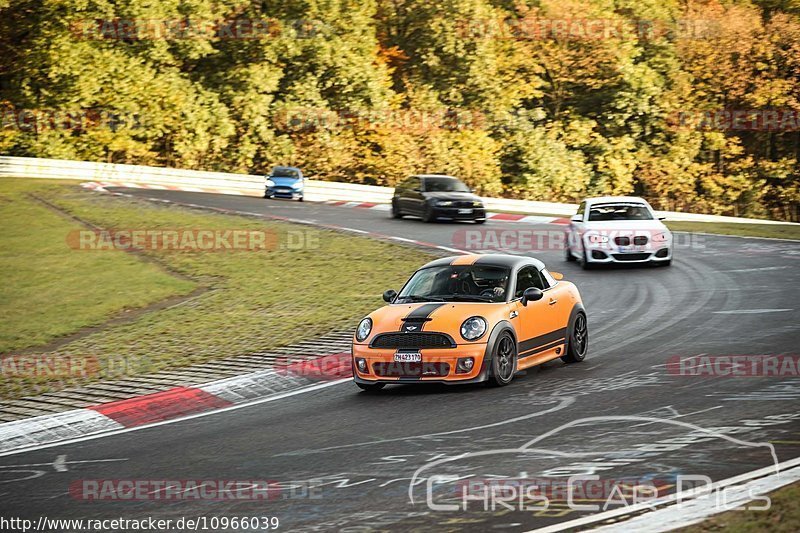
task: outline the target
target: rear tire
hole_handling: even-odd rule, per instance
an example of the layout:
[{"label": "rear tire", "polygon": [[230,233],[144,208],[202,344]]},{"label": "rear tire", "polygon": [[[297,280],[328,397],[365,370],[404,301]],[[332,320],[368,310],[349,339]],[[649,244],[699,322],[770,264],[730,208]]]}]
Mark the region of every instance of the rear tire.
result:
[{"label": "rear tire", "polygon": [[567,339],[567,347],[565,355],[561,357],[562,361],[569,364],[580,362],[584,360],[588,351],[588,329],[586,316],[582,311],[576,314],[574,322],[570,328],[569,335]]},{"label": "rear tire", "polygon": [[381,390],[385,387],[385,383],[377,383],[371,384],[355,383],[359,388],[367,392],[373,392]]},{"label": "rear tire", "polygon": [[491,386],[504,386],[508,384],[512,381],[517,368],[517,352],[516,343],[510,333],[506,331],[499,336],[493,348],[490,371],[487,383]]}]

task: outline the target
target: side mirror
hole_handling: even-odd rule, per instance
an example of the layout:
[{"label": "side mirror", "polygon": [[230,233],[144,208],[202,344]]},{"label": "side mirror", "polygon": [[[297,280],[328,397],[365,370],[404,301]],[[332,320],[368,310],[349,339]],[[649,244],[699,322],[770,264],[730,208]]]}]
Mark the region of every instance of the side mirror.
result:
[{"label": "side mirror", "polygon": [[550,273],[552,277],[556,280],[562,280],[564,276],[563,275],[562,273],[556,272],[551,271]]},{"label": "side mirror", "polygon": [[543,298],[544,294],[540,289],[534,287],[530,287],[523,292],[522,300],[521,301],[523,306],[527,306],[529,301],[537,301]]},{"label": "side mirror", "polygon": [[583,220],[583,215],[575,214],[577,215],[573,215],[570,219],[570,221],[575,222],[582,222]]},{"label": "side mirror", "polygon": [[390,303],[396,298],[397,294],[398,293],[394,290],[389,289],[383,293],[383,300],[388,303]]},{"label": "side mirror", "polygon": [[660,221],[662,221],[666,220],[666,217],[660,216],[662,217],[658,217],[659,222]]}]

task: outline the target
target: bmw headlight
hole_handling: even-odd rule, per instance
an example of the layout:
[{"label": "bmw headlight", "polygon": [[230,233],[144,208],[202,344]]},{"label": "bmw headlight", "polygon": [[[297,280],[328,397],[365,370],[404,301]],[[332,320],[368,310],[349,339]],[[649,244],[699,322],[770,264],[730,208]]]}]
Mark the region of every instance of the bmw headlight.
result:
[{"label": "bmw headlight", "polygon": [[591,243],[595,244],[604,243],[608,243],[609,241],[609,237],[605,235],[591,234],[592,235],[588,235],[588,241]]},{"label": "bmw headlight", "polygon": [[485,319],[481,317],[476,316],[467,319],[462,324],[460,329],[461,335],[465,340],[472,341],[477,340],[485,334],[487,327],[487,323]]},{"label": "bmw headlight", "polygon": [[454,202],[450,201],[437,201],[436,204],[438,206],[446,207],[448,206],[452,206]]},{"label": "bmw headlight", "polygon": [[356,334],[356,338],[359,342],[363,342],[369,335],[371,331],[372,325],[372,320],[369,318],[364,318],[359,324],[357,328]]},{"label": "bmw headlight", "polygon": [[275,183],[270,179],[266,179],[266,181],[265,183],[267,187],[274,187],[275,185]]},{"label": "bmw headlight", "polygon": [[653,234],[652,239],[655,242],[664,242],[668,240],[669,236],[670,235],[666,232],[660,232]]},{"label": "bmw headlight", "polygon": [[481,208],[483,207],[483,203],[480,201],[474,201],[473,203],[473,207]]}]

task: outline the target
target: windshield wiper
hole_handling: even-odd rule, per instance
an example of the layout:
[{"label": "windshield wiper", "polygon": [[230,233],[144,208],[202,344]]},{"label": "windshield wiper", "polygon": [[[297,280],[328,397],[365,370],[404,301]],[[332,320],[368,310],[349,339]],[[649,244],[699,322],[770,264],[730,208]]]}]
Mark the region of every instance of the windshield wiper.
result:
[{"label": "windshield wiper", "polygon": [[485,302],[491,302],[493,297],[487,296],[476,295],[456,294],[448,295],[447,298],[455,300],[472,301],[476,301],[474,300]]},{"label": "windshield wiper", "polygon": [[437,297],[428,296],[412,295],[407,295],[409,296],[404,296],[399,299],[406,300],[413,302],[427,302],[429,301],[444,302],[445,300],[441,298]]}]

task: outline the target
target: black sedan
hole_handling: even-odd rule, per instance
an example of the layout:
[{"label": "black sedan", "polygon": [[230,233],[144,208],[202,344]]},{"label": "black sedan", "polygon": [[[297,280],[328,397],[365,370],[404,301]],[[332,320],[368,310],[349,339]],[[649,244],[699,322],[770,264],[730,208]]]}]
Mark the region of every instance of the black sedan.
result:
[{"label": "black sedan", "polygon": [[405,180],[396,187],[391,204],[391,213],[393,218],[400,218],[406,215],[420,216],[426,222],[431,222],[439,219],[462,220],[472,220],[479,224],[485,222],[486,218],[485,208],[480,198],[474,194],[468,186],[455,177],[442,175],[416,175]]}]

